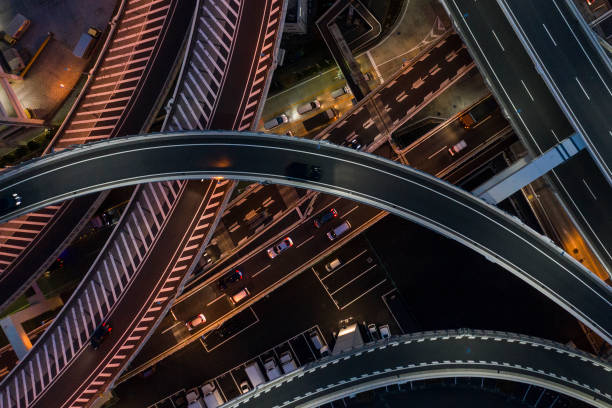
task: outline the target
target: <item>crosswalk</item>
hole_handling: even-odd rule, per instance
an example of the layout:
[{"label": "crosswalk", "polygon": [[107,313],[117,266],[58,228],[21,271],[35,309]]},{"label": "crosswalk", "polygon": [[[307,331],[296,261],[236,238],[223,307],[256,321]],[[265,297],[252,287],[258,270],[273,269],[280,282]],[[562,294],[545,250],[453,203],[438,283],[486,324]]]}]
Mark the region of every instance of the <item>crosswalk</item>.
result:
[{"label": "crosswalk", "polygon": [[204,0],[199,10],[194,29],[189,57],[185,64],[185,70],[182,84],[177,90],[174,97],[174,102],[166,128],[171,131],[185,130],[206,129],[215,112],[217,97],[224,84],[227,65],[231,58],[241,11],[241,2],[237,0],[228,0],[216,1]]},{"label": "crosswalk", "polygon": [[119,301],[141,264],[148,249],[172,209],[172,201],[176,199],[186,182],[182,181],[147,184],[136,193],[109,242],[104,252],[99,256],[66,305],[38,341],[35,347],[9,375],[0,388],[0,407],[27,406],[80,354],[80,350],[86,345],[93,332],[103,321],[115,304]]},{"label": "crosswalk", "polygon": [[[55,150],[60,150],[71,145],[84,143],[111,137],[133,95],[152,54],[173,0],[125,0],[124,13],[122,18],[118,20],[116,30],[101,61],[91,85],[71,117],[64,123],[54,146]],[[8,268],[25,251],[56,216],[63,205],[53,205],[0,225],[0,273]]]}]

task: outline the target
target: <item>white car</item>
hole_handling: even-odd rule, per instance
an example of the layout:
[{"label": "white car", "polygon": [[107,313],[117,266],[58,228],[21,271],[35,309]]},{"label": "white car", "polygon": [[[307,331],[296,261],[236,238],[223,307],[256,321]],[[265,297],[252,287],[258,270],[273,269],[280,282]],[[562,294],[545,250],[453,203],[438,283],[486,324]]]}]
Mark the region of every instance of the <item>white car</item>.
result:
[{"label": "white car", "polygon": [[461,140],[450,148],[448,150],[451,156],[453,156],[461,151],[467,147],[467,142],[466,144],[465,140]]},{"label": "white car", "polygon": [[289,121],[288,117],[284,114],[282,114],[270,120],[266,122],[265,121],[264,127],[266,130],[270,130],[280,125]]},{"label": "white car", "polygon": [[206,319],[204,315],[203,314],[199,314],[185,324],[190,331],[192,330],[196,327],[205,323]]},{"label": "white car", "polygon": [[267,249],[267,253],[270,258],[273,259],[281,253],[287,249],[293,246],[293,242],[290,237],[287,237],[282,240],[272,247]]}]

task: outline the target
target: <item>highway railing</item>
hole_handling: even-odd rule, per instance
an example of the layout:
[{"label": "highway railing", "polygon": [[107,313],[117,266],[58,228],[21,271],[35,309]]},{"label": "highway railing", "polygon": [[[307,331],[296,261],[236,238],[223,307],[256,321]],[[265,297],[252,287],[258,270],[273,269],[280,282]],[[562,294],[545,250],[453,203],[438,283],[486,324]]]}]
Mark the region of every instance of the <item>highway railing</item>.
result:
[{"label": "highway railing", "polygon": [[[295,371],[268,382],[245,394],[223,405],[223,408],[257,406],[271,403],[270,398],[262,402],[261,397],[278,396],[274,402],[280,407],[298,406],[303,407],[319,406],[349,395],[388,385],[432,378],[444,378],[460,376],[469,376],[499,378],[543,386],[600,407],[607,407],[612,401],[612,381],[606,381],[611,378],[612,364],[580,350],[552,341],[536,337],[505,332],[481,330],[460,329],[454,330],[420,332],[397,336],[368,343],[359,347],[352,348],[336,355],[328,356],[299,368]],[[470,347],[477,347],[477,343],[494,342],[495,346],[489,360],[471,360],[469,349],[461,348],[453,360],[446,355],[442,358],[434,352],[422,357],[420,361],[411,361],[410,356],[398,352],[398,359],[386,362],[386,369],[359,366],[356,362],[339,373],[341,377],[330,379],[328,384],[308,384],[314,386],[304,394],[285,394],[285,387],[293,382],[306,381],[305,376],[310,375],[320,378],[327,367],[332,368],[341,362],[379,351],[426,342],[431,343],[436,342],[442,349],[447,344],[461,342],[468,339]],[[532,366],[525,366],[513,361],[512,355],[502,353],[507,343],[518,344],[524,348],[523,354],[528,355],[536,349],[550,351],[550,362],[562,361],[565,366],[556,371],[546,371],[534,360]],[[578,377],[585,367],[592,367],[592,375],[599,385],[590,382],[590,378]],[[582,368],[572,373],[573,366]],[[607,387],[600,386],[607,383]]]},{"label": "highway railing", "polygon": [[[197,179],[221,176],[228,178],[275,182],[341,196],[368,204],[416,222],[469,247],[523,280],[590,327],[608,342],[612,342],[612,289],[547,237],[540,234],[514,217],[459,188],[425,173],[370,154],[334,145],[330,143],[265,134],[213,131],[204,133],[160,134],[108,140],[89,146],[80,146],[12,169],[0,175],[0,187],[6,193],[6,186],[27,186],[31,183],[48,186],[45,190],[38,189],[29,197],[23,197],[22,212],[71,196],[134,183],[185,178]],[[72,178],[61,175],[68,182],[58,185],[47,182],[45,178],[58,177],[58,173],[75,172],[88,177]],[[91,171],[110,159],[114,160],[114,174]],[[321,179],[314,181],[299,170],[317,166]],[[130,165],[135,161],[151,163],[148,167]]]},{"label": "highway railing", "polygon": [[[60,150],[71,145],[107,138],[113,136],[125,115],[127,108],[135,93],[163,32],[164,24],[176,0],[123,0],[111,22],[111,27],[100,53],[79,96],[45,152]],[[0,226],[0,272],[6,271],[22,256],[37,244],[37,238],[50,228],[66,204],[57,204],[10,221]],[[68,245],[75,232],[57,244],[57,248],[47,261],[36,271],[31,271],[32,280],[43,272],[64,247]],[[103,196],[81,219],[80,224],[73,227],[77,231],[83,223],[87,222],[97,207],[103,200]],[[15,299],[22,291],[16,291],[3,305]]]},{"label": "highway railing", "polygon": [[171,109],[165,120],[163,127],[170,130],[197,129],[206,129],[214,114],[217,97],[223,86],[225,75],[234,45],[235,36],[239,25],[240,3],[235,1],[215,2],[208,0],[201,0],[196,18],[189,49],[183,67],[179,81],[181,85],[176,87],[171,103]]},{"label": "highway railing", "polygon": [[89,340],[93,332],[103,321],[117,303],[138,273],[145,254],[156,238],[155,234],[161,230],[171,211],[173,202],[186,182],[176,181],[148,184],[134,193],[117,226],[101,252],[77,288],[47,330],[41,335],[27,355],[0,383],[0,405],[9,407],[16,406],[29,406],[45,389],[89,344]]}]

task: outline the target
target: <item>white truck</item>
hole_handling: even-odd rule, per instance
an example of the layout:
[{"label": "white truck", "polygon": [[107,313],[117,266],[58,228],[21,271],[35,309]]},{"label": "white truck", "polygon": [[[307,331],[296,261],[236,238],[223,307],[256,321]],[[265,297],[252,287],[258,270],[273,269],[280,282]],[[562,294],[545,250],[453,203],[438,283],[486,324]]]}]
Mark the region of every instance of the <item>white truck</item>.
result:
[{"label": "white truck", "polygon": [[261,370],[256,362],[252,362],[245,367],[245,371],[253,388],[255,388],[261,384],[265,383],[266,381]]},{"label": "white truck", "polygon": [[297,367],[293,358],[290,351],[286,350],[288,351],[286,351],[280,355],[280,360],[282,369],[285,374],[287,374],[297,369]]},{"label": "white truck", "polygon": [[264,362],[264,366],[266,370],[266,374],[270,381],[280,377],[282,374],[278,366],[274,357],[270,357]]},{"label": "white truck", "polygon": [[212,383],[206,383],[201,388],[203,396],[204,402],[207,408],[215,408],[221,405],[225,402],[216,386]]}]

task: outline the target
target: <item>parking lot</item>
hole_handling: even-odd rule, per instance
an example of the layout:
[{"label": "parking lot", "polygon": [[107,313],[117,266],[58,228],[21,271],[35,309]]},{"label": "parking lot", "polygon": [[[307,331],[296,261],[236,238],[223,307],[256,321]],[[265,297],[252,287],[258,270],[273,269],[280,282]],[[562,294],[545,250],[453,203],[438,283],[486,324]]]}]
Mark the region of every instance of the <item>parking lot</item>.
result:
[{"label": "parking lot", "polygon": [[[313,272],[325,290],[327,294],[339,310],[343,310],[377,288],[382,287],[391,289],[392,285],[388,280],[385,272],[364,239],[356,238],[349,244],[341,248],[321,262],[311,268]],[[331,263],[337,259],[341,262],[334,269]]]},{"label": "parking lot", "polygon": [[[318,325],[316,325],[290,338],[236,366],[216,377],[205,381],[203,385],[212,384],[226,402],[241,395],[240,384],[246,381],[252,390],[253,386],[245,370],[248,365],[255,363],[265,376],[265,380],[270,380],[271,375],[266,369],[266,363],[274,360],[274,365],[279,366],[283,354],[289,353],[297,368],[322,357],[314,344],[310,339],[311,334],[316,333],[324,344],[328,344]],[[186,407],[188,402],[187,395],[191,393],[202,394],[199,388],[186,390],[182,389],[147,408],[179,408]],[[220,342],[210,338],[211,335],[203,336],[202,343],[207,352],[212,351],[250,326],[248,326]],[[243,314],[251,313],[257,319],[255,312],[249,307]],[[216,341],[209,344],[211,340]],[[217,330],[211,333],[220,332]],[[254,324],[259,320],[254,320]]]}]

